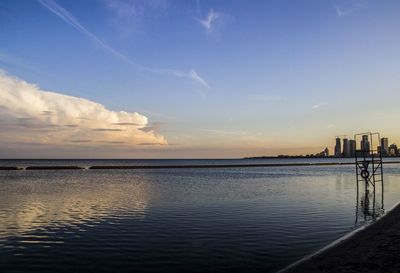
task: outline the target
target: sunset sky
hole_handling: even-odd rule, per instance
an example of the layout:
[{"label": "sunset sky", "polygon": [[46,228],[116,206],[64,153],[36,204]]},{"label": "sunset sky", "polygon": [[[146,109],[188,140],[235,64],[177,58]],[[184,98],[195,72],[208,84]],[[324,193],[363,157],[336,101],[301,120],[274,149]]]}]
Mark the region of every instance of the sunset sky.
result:
[{"label": "sunset sky", "polygon": [[332,153],[335,135],[352,135],[365,131],[377,131],[400,145],[400,132],[398,128],[400,111],[400,1],[338,0],[202,1],[145,0],[51,1],[2,0],[0,6],[0,158],[220,158],[267,155],[317,153],[327,145]]}]

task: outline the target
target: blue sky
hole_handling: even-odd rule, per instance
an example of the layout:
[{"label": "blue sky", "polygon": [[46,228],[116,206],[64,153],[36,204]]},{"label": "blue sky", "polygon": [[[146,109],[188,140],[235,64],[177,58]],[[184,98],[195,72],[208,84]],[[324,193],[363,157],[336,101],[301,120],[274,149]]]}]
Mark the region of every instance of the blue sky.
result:
[{"label": "blue sky", "polygon": [[[10,127],[6,136],[1,137],[3,155],[21,157],[80,157],[88,154],[92,157],[236,157],[253,155],[315,153],[326,147],[333,147],[335,135],[352,135],[360,131],[379,131],[393,142],[400,140],[396,126],[398,114],[400,71],[399,2],[357,0],[335,1],[141,1],[118,1],[110,0],[88,1],[14,1],[0,1],[0,67],[3,71],[3,85],[0,90],[4,95],[0,100],[4,124]],[[36,105],[35,112],[21,109],[30,107],[29,100],[22,106],[19,92],[25,87],[21,82],[32,84],[28,89],[42,99],[41,92],[47,91],[84,99],[103,105],[111,116],[94,127],[87,128],[88,124],[75,123],[71,118],[89,113],[81,106],[75,105],[81,112],[67,115],[68,110],[56,108],[48,97]],[[53,132],[37,129],[37,134],[46,135],[48,139],[37,146],[33,142],[32,124],[20,124],[22,120],[41,126],[68,121],[73,131],[66,128],[60,136]],[[135,128],[114,128],[116,123],[127,123],[118,111],[136,112],[144,117]],[[99,122],[103,114],[91,112]],[[25,135],[24,139],[16,141],[14,135]],[[60,144],[69,140],[68,149]],[[107,131],[110,135],[93,135]],[[10,95],[17,104],[12,105]],[[130,121],[138,117],[129,116]]]}]

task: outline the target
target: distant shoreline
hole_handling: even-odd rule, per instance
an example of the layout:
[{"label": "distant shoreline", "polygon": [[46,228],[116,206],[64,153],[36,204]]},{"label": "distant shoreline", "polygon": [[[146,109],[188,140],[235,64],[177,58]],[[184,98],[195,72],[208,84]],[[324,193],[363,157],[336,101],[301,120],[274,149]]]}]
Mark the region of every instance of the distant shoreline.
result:
[{"label": "distant shoreline", "polygon": [[[278,156],[264,156],[246,157],[242,158],[245,159],[312,159],[350,159],[355,157],[344,157],[326,156],[306,155],[297,155],[293,156],[289,155],[280,155]],[[399,158],[400,156],[382,156],[382,158]]]},{"label": "distant shoreline", "polygon": [[[325,160],[334,159],[354,159],[354,157],[343,157],[327,156],[305,155],[278,155],[276,156],[249,156],[243,157],[221,158],[0,158],[0,162],[3,161],[72,161],[76,160],[87,161],[113,161],[117,160],[126,161],[168,161],[196,160],[200,161],[211,160],[219,161],[220,160],[239,160],[266,159],[327,159]],[[382,158],[390,158],[394,159],[396,158],[400,158],[400,156],[382,156]]]},{"label": "distant shoreline", "polygon": [[[82,166],[66,165],[58,165],[28,166],[24,167],[16,166],[0,166],[0,171],[23,170],[100,170],[133,169],[137,170],[144,169],[190,169],[223,168],[241,168],[274,167],[278,167],[321,166],[331,166],[350,165],[354,165],[354,162],[307,162],[303,163],[276,163],[254,164],[196,164],[174,165],[97,165],[86,167]],[[384,162],[384,164],[400,164],[400,161],[390,161],[388,162]]]}]

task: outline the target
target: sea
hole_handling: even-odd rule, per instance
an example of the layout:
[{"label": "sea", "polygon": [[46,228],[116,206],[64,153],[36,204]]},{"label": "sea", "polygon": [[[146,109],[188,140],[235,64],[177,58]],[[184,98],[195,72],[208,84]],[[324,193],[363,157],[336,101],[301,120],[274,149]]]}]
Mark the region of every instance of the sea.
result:
[{"label": "sea", "polygon": [[371,190],[367,195],[361,186],[357,195],[356,165],[250,167],[153,169],[117,169],[107,170],[87,169],[91,166],[102,165],[182,165],[263,164],[352,162],[352,159],[281,159],[162,160],[0,160],[0,166],[51,166],[60,165],[81,166],[87,168],[82,170],[16,170],[0,171],[0,272],[175,272],[179,273],[204,272],[275,272],[331,243],[359,227],[372,222],[396,205],[400,200],[400,164],[383,164],[384,176],[384,188],[378,185],[374,195]]}]

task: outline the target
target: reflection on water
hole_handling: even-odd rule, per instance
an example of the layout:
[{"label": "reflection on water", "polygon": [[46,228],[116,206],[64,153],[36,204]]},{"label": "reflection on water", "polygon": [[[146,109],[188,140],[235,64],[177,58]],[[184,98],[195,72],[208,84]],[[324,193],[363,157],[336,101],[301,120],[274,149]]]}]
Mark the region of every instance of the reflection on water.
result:
[{"label": "reflection on water", "polygon": [[[314,251],[354,229],[354,199],[356,195],[354,180],[354,168],[350,166],[314,167],[245,168],[225,169],[125,170],[47,171],[0,171],[0,272],[133,272],[273,272]],[[385,206],[391,208],[400,198],[399,170],[396,164],[385,169]],[[383,211],[383,204],[377,195],[375,204],[360,196],[356,204],[357,226],[374,219],[376,212]]]},{"label": "reflection on water", "polygon": [[[97,224],[105,218],[109,220],[116,214],[125,214],[137,218],[144,217],[148,196],[149,189],[146,185],[146,176],[142,175],[140,180],[135,180],[136,183],[125,183],[125,181],[118,181],[121,177],[116,176],[112,184],[100,179],[102,175],[93,176],[87,172],[77,172],[73,174],[68,171],[61,171],[54,175],[47,173],[38,174],[25,172],[21,176],[17,173],[12,177],[8,178],[12,181],[3,184],[1,200],[2,208],[1,212],[0,233],[1,238],[13,236],[36,231],[50,226],[55,228],[60,227],[76,228],[81,229],[83,224],[88,226]],[[74,176],[79,176],[79,180],[74,180]]]},{"label": "reflection on water", "polygon": [[364,183],[360,183],[360,187],[356,195],[356,216],[355,225],[357,225],[361,218],[362,222],[370,221],[374,221],[385,213],[384,204],[384,192],[383,192],[380,184],[377,184],[375,190],[371,187],[366,188]]}]

